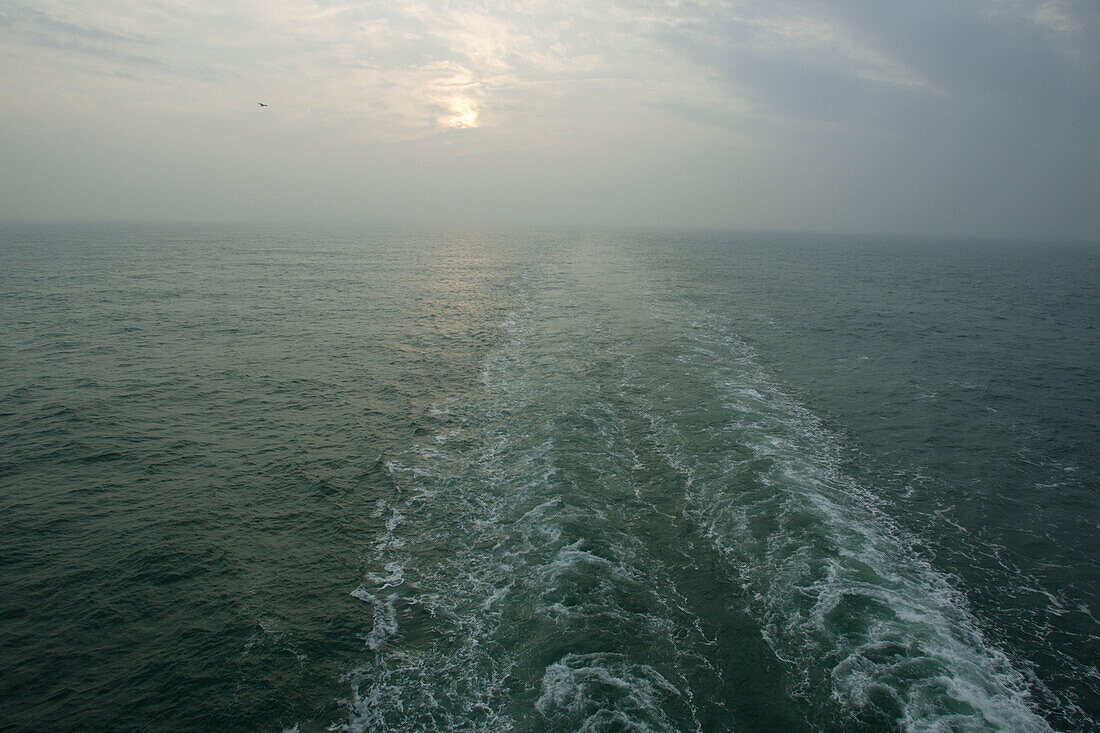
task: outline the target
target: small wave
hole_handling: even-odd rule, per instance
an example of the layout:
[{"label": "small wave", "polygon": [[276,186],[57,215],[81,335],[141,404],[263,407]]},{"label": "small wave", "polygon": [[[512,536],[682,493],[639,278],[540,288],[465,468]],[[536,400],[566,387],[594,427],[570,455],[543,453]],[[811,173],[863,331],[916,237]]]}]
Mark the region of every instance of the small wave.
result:
[{"label": "small wave", "polygon": [[621,654],[589,654],[585,655],[568,655],[547,667],[541,681],[541,693],[534,705],[544,718],[548,727],[561,730],[588,731],[621,730],[644,731],[681,731],[685,729],[666,711],[677,706],[689,707],[680,691],[655,669],[646,665],[632,663]]}]

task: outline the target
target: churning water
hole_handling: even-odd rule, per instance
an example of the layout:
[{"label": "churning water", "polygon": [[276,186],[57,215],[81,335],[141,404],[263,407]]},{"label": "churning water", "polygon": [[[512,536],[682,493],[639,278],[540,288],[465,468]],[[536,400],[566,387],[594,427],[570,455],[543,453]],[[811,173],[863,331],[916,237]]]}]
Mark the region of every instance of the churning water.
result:
[{"label": "churning water", "polygon": [[435,233],[325,227],[9,226],[0,233],[0,580],[0,721],[17,728],[313,730],[735,730],[1080,730],[1098,726],[1100,486],[1100,248],[1081,246],[801,236],[623,232]]}]

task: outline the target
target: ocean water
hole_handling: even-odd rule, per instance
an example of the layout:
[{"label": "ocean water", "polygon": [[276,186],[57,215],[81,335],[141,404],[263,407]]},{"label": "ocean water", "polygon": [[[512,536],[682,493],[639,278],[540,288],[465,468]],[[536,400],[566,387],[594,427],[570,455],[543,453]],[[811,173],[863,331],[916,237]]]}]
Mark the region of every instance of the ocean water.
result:
[{"label": "ocean water", "polygon": [[1100,717],[1100,245],[642,231],[452,232],[326,227],[102,224],[0,226],[0,727],[15,729],[358,731],[395,730],[562,731],[1096,731]]}]

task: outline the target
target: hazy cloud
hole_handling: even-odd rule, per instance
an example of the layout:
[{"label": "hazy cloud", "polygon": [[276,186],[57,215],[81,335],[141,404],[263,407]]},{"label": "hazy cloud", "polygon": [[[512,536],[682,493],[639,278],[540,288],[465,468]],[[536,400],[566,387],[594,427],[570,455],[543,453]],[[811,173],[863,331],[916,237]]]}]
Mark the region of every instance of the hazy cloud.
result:
[{"label": "hazy cloud", "polygon": [[1100,217],[1082,192],[1098,190],[1100,146],[1094,130],[1100,99],[1100,3],[1065,0],[780,1],[426,2],[43,0],[0,4],[0,151],[13,163],[0,175],[1,215],[9,218],[67,216],[206,218],[429,218],[511,223],[555,221],[719,226],[860,229],[1090,237],[1100,235]]}]

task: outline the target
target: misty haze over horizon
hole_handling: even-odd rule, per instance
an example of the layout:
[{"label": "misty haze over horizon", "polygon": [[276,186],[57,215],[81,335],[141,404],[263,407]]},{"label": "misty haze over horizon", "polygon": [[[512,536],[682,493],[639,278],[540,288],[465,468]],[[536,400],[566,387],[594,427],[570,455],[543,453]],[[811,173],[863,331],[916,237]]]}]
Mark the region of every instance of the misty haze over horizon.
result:
[{"label": "misty haze over horizon", "polygon": [[13,2],[0,5],[0,220],[174,220],[414,222],[450,226],[622,226],[1071,239],[1100,239],[1100,135],[1100,4],[1072,0],[978,0],[960,3],[787,2],[410,3],[285,0],[275,3],[171,0],[153,5],[132,0]]}]

